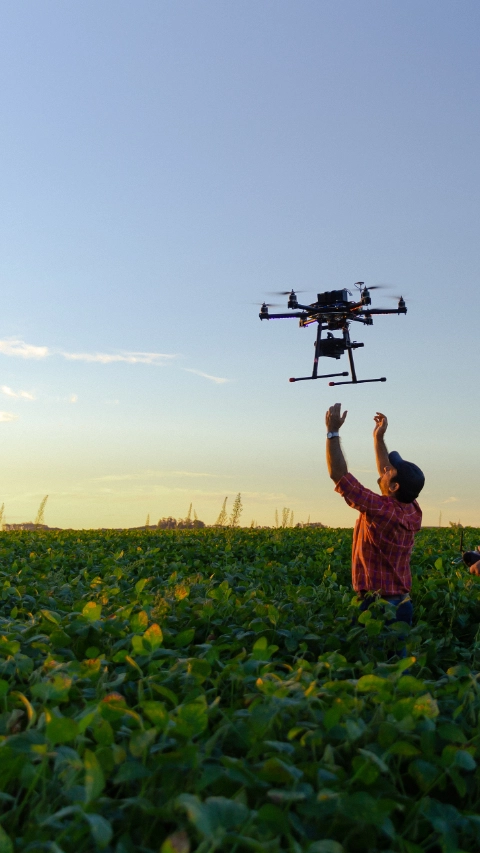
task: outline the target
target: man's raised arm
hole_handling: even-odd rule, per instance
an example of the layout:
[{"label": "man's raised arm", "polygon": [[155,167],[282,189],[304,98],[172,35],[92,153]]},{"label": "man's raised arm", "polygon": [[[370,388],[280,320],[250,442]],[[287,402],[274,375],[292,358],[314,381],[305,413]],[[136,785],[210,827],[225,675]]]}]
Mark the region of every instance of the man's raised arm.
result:
[{"label": "man's raised arm", "polygon": [[347,415],[347,410],[341,415],[341,404],[337,403],[330,407],[326,414],[327,439],[326,442],[326,456],[328,472],[331,479],[337,484],[342,477],[348,473],[347,464],[340,444],[339,431],[344,422]]},{"label": "man's raised arm", "polygon": [[374,440],[374,448],[375,452],[377,469],[380,476],[384,473],[386,467],[390,466],[387,449],[384,440],[384,436],[388,426],[387,418],[384,414],[377,412],[374,418],[375,426],[373,434]]}]

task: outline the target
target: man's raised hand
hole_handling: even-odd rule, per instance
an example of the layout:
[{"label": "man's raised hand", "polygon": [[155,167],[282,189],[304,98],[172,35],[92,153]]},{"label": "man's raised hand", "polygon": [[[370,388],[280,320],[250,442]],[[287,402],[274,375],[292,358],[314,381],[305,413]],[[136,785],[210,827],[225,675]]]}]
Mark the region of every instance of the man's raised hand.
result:
[{"label": "man's raised hand", "polygon": [[341,403],[336,403],[327,410],[325,420],[328,432],[337,432],[343,424],[347,415],[346,409],[342,415],[341,413]]},{"label": "man's raised hand", "polygon": [[373,433],[374,437],[381,438],[383,437],[386,431],[388,426],[388,422],[387,417],[383,414],[378,411],[374,417],[375,425],[374,431]]}]

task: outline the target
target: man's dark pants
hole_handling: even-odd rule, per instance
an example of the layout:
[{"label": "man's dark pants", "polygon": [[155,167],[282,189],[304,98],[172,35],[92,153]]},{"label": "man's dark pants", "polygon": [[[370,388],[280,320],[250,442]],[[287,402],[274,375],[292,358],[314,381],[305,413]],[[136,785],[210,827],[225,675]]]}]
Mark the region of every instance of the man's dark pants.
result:
[{"label": "man's dark pants", "polygon": [[[404,622],[411,627],[413,618],[413,604],[409,596],[401,595],[397,597],[385,599],[390,604],[395,607],[395,619],[386,620],[385,624],[390,625],[396,622]],[[362,612],[368,609],[369,605],[380,597],[374,593],[365,593],[362,598],[359,609]],[[404,646],[397,653],[399,658],[405,658],[407,653]]]}]

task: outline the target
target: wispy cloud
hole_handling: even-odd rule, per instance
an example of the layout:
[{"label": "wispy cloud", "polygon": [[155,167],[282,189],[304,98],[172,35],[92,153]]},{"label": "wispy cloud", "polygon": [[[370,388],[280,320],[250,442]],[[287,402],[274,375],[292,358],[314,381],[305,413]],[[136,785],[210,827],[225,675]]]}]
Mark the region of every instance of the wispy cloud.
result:
[{"label": "wispy cloud", "polygon": [[0,422],[9,422],[14,421],[18,419],[18,415],[10,412],[0,411]]},{"label": "wispy cloud", "polygon": [[78,400],[78,395],[72,393],[69,397],[68,399],[70,403],[76,403]]},{"label": "wispy cloud", "polygon": [[200,376],[213,382],[217,384],[223,384],[228,382],[229,380],[225,378],[222,378],[207,374],[207,373],[200,371],[196,369],[188,368],[181,368],[184,370]]},{"label": "wispy cloud", "polygon": [[117,354],[99,353],[71,353],[62,351],[59,354],[68,360],[94,363],[94,362],[106,364],[122,362],[132,364],[146,364],[161,365],[166,361],[177,357],[172,354],[168,354],[144,352],[126,352]]},{"label": "wispy cloud", "polygon": [[452,496],[443,501],[444,504],[449,503],[458,502],[460,499],[457,497]]},{"label": "wispy cloud", "polygon": [[9,340],[0,340],[0,352],[8,356],[14,356],[29,359],[42,359],[51,354],[47,346],[36,346],[28,344],[20,340],[11,339]]},{"label": "wispy cloud", "polygon": [[0,386],[0,391],[6,396],[14,398],[20,398],[30,400],[35,400],[35,397],[31,393],[21,390],[17,392],[14,391],[9,387],[5,385]]},{"label": "wispy cloud", "polygon": [[140,364],[163,365],[166,361],[176,358],[176,354],[170,354],[138,351],[123,351],[119,353],[87,352],[72,352],[51,349],[45,346],[35,346],[20,340],[11,339],[7,340],[0,340],[0,353],[13,357],[20,357],[26,359],[42,359],[56,355],[60,356],[68,360],[107,364],[121,362],[132,364]]}]

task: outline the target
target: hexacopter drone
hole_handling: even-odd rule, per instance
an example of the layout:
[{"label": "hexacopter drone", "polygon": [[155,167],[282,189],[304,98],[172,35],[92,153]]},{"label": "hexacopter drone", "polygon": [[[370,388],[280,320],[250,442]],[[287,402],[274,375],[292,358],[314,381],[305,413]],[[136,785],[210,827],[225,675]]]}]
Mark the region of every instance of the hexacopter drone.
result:
[{"label": "hexacopter drone", "polygon": [[[376,287],[367,288],[363,282],[356,282],[355,286],[359,292],[359,301],[353,301],[351,292],[347,289],[335,290],[317,294],[317,301],[309,305],[299,304],[294,290],[278,295],[288,295],[288,307],[293,312],[277,314],[269,314],[269,305],[263,302],[259,316],[261,320],[279,319],[295,317],[299,317],[299,327],[305,327],[316,322],[318,326],[312,375],[303,377],[289,378],[291,382],[350,375],[348,371],[337,373],[318,375],[318,361],[322,356],[339,359],[347,350],[352,380],[337,382],[329,382],[329,386],[383,381],[387,378],[357,380],[352,351],[365,345],[350,339],[349,326],[352,321],[373,325],[372,315],[389,314],[407,314],[407,309],[403,297],[398,297],[398,307],[394,309],[370,309],[371,302],[370,291]],[[333,332],[340,329],[343,337],[335,337]],[[327,331],[326,337],[322,338],[322,331]]]}]

